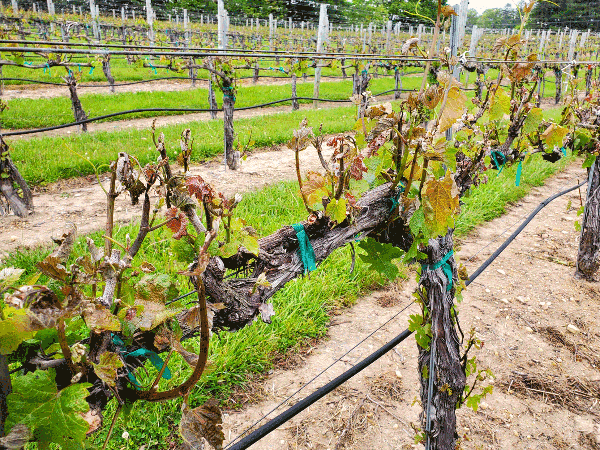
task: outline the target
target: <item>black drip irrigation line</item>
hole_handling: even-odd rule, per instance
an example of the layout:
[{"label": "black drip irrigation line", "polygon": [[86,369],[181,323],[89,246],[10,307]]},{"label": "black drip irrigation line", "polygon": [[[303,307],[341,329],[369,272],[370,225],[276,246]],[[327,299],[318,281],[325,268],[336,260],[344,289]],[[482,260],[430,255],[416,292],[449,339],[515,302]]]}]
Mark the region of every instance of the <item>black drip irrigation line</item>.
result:
[{"label": "black drip irrigation line", "polygon": [[[289,420],[344,383],[377,360],[411,335],[413,333],[407,329],[354,366],[291,407],[251,433],[247,435],[242,439],[225,447],[228,450],[244,450]],[[502,252],[522,231],[537,214],[548,204],[555,199],[572,191],[587,183],[586,179],[577,185],[553,195],[542,202],[527,218],[521,225],[465,282],[467,286],[473,282]]]},{"label": "black drip irrigation line", "polygon": [[[140,108],[142,109],[127,110],[90,118],[84,120],[53,126],[35,129],[7,132],[0,132],[0,136],[14,136],[32,134],[72,127],[123,115],[146,112],[222,112],[222,109],[194,108]],[[281,103],[289,102],[293,100],[321,101],[327,103],[337,102],[342,103],[351,103],[350,99],[328,99],[309,97],[296,97],[294,98],[288,98],[266,103],[244,107],[235,108],[235,111],[241,111],[261,108]],[[374,95],[382,95],[391,92],[396,90],[391,90]],[[400,89],[397,91],[414,91],[407,89]]]}]

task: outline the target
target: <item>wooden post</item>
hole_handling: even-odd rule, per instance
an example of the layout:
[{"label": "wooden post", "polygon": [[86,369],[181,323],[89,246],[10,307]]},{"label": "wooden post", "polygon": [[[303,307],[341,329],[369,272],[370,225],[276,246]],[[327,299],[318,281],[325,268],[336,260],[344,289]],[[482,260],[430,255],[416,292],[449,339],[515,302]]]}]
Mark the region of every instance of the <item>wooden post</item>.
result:
[{"label": "wooden post", "polygon": [[[317,38],[317,47],[316,51],[318,55],[323,52],[324,48],[324,44],[326,40],[327,34],[328,25],[327,10],[327,4],[321,4],[320,7],[319,28]],[[322,69],[320,66],[320,60],[317,60],[316,63],[314,84],[313,95],[314,98],[318,98],[319,94],[321,74]],[[314,100],[313,103],[314,108],[318,108],[318,100]]]}]

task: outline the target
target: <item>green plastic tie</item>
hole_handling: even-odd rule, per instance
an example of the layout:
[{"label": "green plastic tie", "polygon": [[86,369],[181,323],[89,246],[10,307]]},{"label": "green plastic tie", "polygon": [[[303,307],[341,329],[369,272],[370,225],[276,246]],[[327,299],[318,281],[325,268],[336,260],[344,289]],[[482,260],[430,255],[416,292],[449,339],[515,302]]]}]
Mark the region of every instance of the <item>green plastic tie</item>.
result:
[{"label": "green plastic tie", "polygon": [[[506,161],[504,154],[498,151],[491,151],[491,156],[497,168],[499,167],[499,171],[497,175],[498,176],[499,176],[503,169]],[[498,161],[497,157],[500,157],[502,162],[501,165]]]},{"label": "green plastic tie", "polygon": [[[127,354],[126,357],[146,357],[153,364],[156,369],[160,371],[164,365],[164,361],[157,353],[150,350],[143,348],[134,351]],[[171,379],[171,374],[170,370],[167,365],[164,371],[162,377],[167,380]]]},{"label": "green plastic tie", "polygon": [[518,186],[520,185],[522,168],[522,159],[518,164],[516,173],[515,186],[519,187]]},{"label": "green plastic tie", "polygon": [[50,67],[48,63],[46,63],[44,67],[44,74],[48,71],[49,76],[50,74]]},{"label": "green plastic tie", "polygon": [[405,185],[402,183],[400,183],[401,188],[398,191],[390,200],[392,201],[392,205],[390,209],[389,213],[392,213],[399,205],[399,199],[405,189]]},{"label": "green plastic tie", "polygon": [[89,74],[90,75],[92,75],[95,67],[93,65],[90,69]]},{"label": "green plastic tie", "polygon": [[223,92],[223,96],[228,98],[234,101],[235,103],[236,97],[232,92],[233,92],[233,86],[225,86],[222,88]]},{"label": "green plastic tie", "polygon": [[311,271],[316,270],[316,262],[315,257],[314,250],[306,233],[304,227],[301,223],[297,223],[292,226],[296,232],[297,240],[298,238],[300,257],[303,264],[305,274]]},{"label": "green plastic tie", "polygon": [[567,156],[567,152],[565,147],[561,147],[561,149],[563,156],[567,157],[565,156]]},{"label": "green plastic tie", "polygon": [[433,271],[441,267],[448,280],[448,285],[446,291],[450,291],[453,286],[453,277],[451,265],[447,262],[453,255],[453,250],[450,250],[441,260],[434,264],[430,265],[426,264],[422,264],[422,271]]},{"label": "green plastic tie", "polygon": [[81,66],[79,63],[78,66],[79,72],[81,72],[82,71]]}]

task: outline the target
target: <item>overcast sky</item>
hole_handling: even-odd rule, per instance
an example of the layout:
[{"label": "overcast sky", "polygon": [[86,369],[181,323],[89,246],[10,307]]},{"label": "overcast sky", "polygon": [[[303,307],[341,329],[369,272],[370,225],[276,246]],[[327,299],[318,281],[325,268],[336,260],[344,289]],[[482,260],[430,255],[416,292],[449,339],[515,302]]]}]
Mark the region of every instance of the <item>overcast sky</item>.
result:
[{"label": "overcast sky", "polygon": [[[515,2],[508,0],[469,0],[469,7],[477,10],[480,15],[484,10],[489,9],[496,8],[500,8],[504,7],[507,3],[511,3],[514,7]],[[459,1],[450,0],[448,3],[452,5],[460,3]]]}]

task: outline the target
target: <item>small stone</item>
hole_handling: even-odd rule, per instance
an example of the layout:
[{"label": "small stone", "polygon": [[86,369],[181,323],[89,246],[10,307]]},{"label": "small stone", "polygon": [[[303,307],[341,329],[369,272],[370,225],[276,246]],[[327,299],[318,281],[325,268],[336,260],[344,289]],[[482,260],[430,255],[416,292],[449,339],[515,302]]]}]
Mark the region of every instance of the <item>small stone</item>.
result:
[{"label": "small stone", "polygon": [[394,429],[398,428],[398,424],[394,424],[393,427]]},{"label": "small stone", "polygon": [[517,296],[516,298],[520,303],[525,304],[527,303],[527,298],[526,298],[522,296]]},{"label": "small stone", "polygon": [[490,293],[491,292],[489,288],[488,290],[486,287],[485,291],[486,293]]},{"label": "small stone", "polygon": [[568,331],[575,334],[575,333],[579,333],[580,331],[578,327],[572,324],[570,324],[565,328],[567,328],[567,332]]},{"label": "small stone", "polygon": [[541,306],[545,306],[547,304],[544,302],[539,302],[540,307]]},{"label": "small stone", "polygon": [[557,362],[561,363],[562,361],[563,360],[559,357],[557,357],[556,360]]},{"label": "small stone", "polygon": [[506,275],[506,272],[505,271],[501,269],[497,269],[497,272],[502,275]]},{"label": "small stone", "polygon": [[525,329],[526,331],[531,333],[532,331],[533,333],[533,329],[530,327],[529,326],[525,327]]},{"label": "small stone", "polygon": [[509,302],[506,298],[502,298],[501,300],[500,298],[500,301],[506,304],[509,304]]},{"label": "small stone", "polygon": [[402,377],[402,373],[398,370],[396,370],[395,373],[396,377],[401,379]]},{"label": "small stone", "polygon": [[489,406],[485,401],[481,401],[479,405],[479,408],[483,410],[485,410],[489,408]]},{"label": "small stone", "polygon": [[17,240],[18,238],[17,236],[13,235],[10,236],[10,241],[13,242]]},{"label": "small stone", "polygon": [[280,440],[280,444],[285,444],[285,440]]}]

